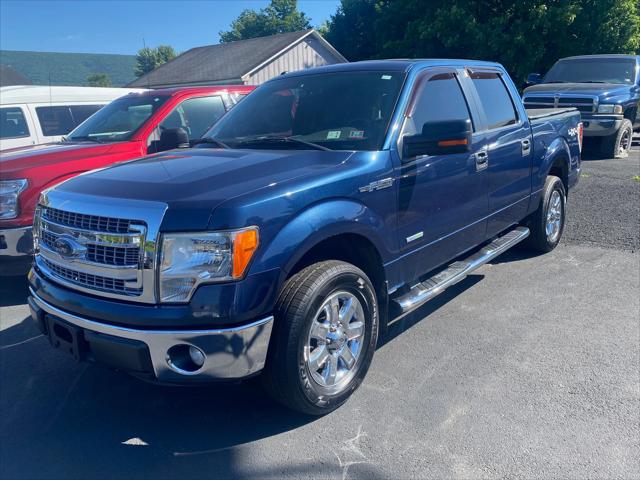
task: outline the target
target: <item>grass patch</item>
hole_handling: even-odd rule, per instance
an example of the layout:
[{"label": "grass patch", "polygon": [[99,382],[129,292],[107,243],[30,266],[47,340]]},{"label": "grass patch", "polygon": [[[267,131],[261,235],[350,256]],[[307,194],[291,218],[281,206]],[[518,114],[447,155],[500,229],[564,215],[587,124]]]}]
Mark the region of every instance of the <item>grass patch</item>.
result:
[{"label": "grass patch", "polygon": [[637,182],[640,182],[640,175],[637,175],[633,177],[633,180]]},{"label": "grass patch", "polygon": [[582,177],[580,178],[590,178],[591,175],[584,173],[583,172],[580,176]]}]

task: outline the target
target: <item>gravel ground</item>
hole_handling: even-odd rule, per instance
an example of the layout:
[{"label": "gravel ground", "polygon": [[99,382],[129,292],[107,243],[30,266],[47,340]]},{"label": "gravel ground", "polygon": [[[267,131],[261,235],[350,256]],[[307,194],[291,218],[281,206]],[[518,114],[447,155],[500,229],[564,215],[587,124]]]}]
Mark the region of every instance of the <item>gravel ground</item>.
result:
[{"label": "gravel ground", "polygon": [[640,256],[638,252],[637,187],[624,183],[638,173],[638,150],[632,161],[585,160],[582,183],[573,194],[566,240],[551,254],[531,257],[519,252],[505,254],[394,327],[382,340],[367,378],[348,404],[319,420],[297,415],[272,404],[253,383],[182,389],[150,385],[94,365],[79,364],[51,349],[27,319],[26,284],[21,279],[0,282],[0,478],[237,478],[317,479],[492,478],[640,478]]}]

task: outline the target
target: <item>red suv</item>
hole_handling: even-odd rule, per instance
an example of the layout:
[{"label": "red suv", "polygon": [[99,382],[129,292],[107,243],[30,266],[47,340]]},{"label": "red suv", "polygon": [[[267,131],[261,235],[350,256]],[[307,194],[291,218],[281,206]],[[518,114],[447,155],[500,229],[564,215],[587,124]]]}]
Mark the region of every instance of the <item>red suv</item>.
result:
[{"label": "red suv", "polygon": [[184,146],[200,138],[221,116],[254,88],[247,86],[216,86],[161,89],[126,95],[105,106],[70,133],[63,142],[5,150],[0,153],[0,265],[2,274],[19,274],[27,271],[32,251],[31,225],[35,207],[41,191],[79,174],[149,154]]}]

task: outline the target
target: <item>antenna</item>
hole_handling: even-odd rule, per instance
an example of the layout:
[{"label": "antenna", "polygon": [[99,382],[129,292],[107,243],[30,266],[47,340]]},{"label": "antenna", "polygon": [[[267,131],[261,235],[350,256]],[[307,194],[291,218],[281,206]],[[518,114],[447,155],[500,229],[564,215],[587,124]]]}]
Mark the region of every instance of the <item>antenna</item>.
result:
[{"label": "antenna", "polygon": [[[152,72],[148,72],[143,75],[147,76],[147,89],[150,90],[150,81],[149,74]],[[146,50],[146,43],[144,37],[142,39],[143,45],[143,49]]]},{"label": "antenna", "polygon": [[50,106],[52,105],[52,97],[51,78],[51,70],[49,70],[48,75],[49,96]]}]

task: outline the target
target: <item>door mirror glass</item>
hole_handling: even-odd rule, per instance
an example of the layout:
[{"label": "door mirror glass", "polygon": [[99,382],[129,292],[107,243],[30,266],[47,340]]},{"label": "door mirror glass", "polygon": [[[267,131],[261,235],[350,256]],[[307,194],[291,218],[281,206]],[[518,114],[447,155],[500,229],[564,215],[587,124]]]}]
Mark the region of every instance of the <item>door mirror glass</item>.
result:
[{"label": "door mirror glass", "polygon": [[180,128],[163,129],[161,133],[157,151],[162,151],[180,148],[189,148],[189,138],[185,129],[178,127]]},{"label": "door mirror glass", "polygon": [[424,155],[442,155],[468,152],[471,150],[472,138],[472,125],[469,119],[462,120],[452,120],[424,123],[421,133],[413,135],[405,135],[403,139],[403,158],[408,159]]},{"label": "door mirror glass", "polygon": [[529,86],[536,85],[541,83],[543,78],[541,74],[537,73],[530,73],[527,78],[527,82],[526,80],[527,86]]}]

